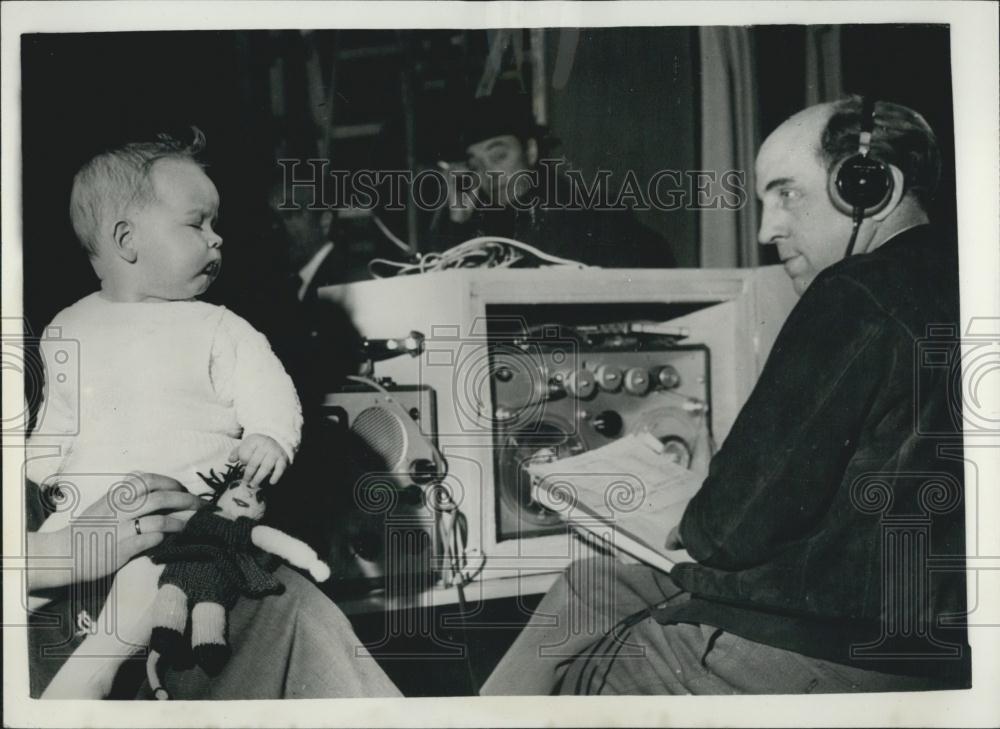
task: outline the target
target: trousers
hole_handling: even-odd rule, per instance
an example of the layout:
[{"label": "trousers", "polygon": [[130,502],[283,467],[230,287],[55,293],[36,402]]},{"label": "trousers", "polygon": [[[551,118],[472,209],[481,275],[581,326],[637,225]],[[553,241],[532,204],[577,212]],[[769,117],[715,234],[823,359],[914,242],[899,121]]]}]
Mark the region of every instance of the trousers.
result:
[{"label": "trousers", "polygon": [[524,628],[481,689],[481,695],[601,694],[607,695],[788,694],[928,690],[936,687],[930,679],[882,673],[840,664],[757,643],[709,625],[686,623],[659,624],[650,614],[657,607],[666,607],[690,597],[666,574],[645,565],[627,565],[607,556],[574,562],[546,594]]},{"label": "trousers", "polygon": [[[331,600],[303,576],[283,565],[274,574],[285,586],[285,592],[257,599],[241,598],[228,614],[228,634],[233,653],[221,674],[211,678],[198,666],[167,670],[162,677],[164,686],[173,698],[186,700],[375,697],[397,697],[401,694],[355,634],[349,621]],[[97,618],[104,604],[106,591],[75,591],[72,598],[47,604],[43,613],[34,615],[32,628],[29,632],[29,660],[32,697],[38,697],[66,659],[80,644],[84,636],[73,632],[79,620],[73,616],[85,606],[89,616]],[[123,662],[110,698],[147,699],[154,698],[145,679],[145,650],[138,650],[135,657]],[[110,626],[93,625],[93,630],[108,630]]]}]

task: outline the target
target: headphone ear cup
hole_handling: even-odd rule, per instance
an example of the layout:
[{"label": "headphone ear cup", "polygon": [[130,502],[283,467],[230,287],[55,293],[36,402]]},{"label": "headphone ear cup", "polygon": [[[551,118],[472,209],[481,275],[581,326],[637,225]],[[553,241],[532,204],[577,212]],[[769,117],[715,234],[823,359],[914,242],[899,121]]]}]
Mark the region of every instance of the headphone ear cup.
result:
[{"label": "headphone ear cup", "polygon": [[894,187],[894,180],[888,165],[869,156],[856,154],[839,161],[832,170],[828,179],[828,191],[831,201],[839,211],[852,216],[855,209],[862,209],[864,218],[873,215],[885,208],[891,198]]}]

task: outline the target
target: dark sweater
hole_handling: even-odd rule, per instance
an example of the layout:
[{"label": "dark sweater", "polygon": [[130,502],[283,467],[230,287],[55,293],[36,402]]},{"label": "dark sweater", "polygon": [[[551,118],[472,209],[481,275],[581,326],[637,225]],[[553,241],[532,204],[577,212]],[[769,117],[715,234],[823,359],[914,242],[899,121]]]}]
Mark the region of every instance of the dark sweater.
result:
[{"label": "dark sweater", "polygon": [[924,356],[928,350],[956,353],[959,316],[956,245],[926,225],[902,232],[872,252],[836,263],[816,277],[786,321],[758,382],[711,467],[703,487],[689,505],[679,528],[683,543],[696,562],[677,565],[671,576],[693,596],[684,606],[659,614],[659,620],[711,624],[749,639],[815,657],[893,673],[940,675],[950,685],[968,685],[969,653],[965,628],[939,625],[942,615],[965,613],[964,508],[957,368],[942,365],[941,355]]}]

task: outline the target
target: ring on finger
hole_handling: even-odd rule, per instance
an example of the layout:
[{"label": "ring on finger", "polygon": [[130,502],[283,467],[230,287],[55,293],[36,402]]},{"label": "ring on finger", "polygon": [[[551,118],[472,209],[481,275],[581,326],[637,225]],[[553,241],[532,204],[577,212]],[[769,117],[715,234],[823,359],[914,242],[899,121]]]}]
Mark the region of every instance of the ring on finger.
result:
[{"label": "ring on finger", "polygon": [[134,528],[137,535],[141,535],[142,533],[141,527],[140,524],[140,520],[141,519],[137,518],[133,521]]}]

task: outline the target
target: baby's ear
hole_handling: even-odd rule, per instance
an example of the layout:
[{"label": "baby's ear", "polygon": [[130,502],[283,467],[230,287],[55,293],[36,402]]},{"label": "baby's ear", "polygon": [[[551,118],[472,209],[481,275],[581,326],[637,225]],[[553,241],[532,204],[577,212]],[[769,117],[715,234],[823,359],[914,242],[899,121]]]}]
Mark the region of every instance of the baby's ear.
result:
[{"label": "baby's ear", "polygon": [[137,251],[134,245],[134,234],[132,222],[128,220],[119,220],[114,225],[112,233],[115,253],[120,257],[130,263],[134,263],[137,259]]}]

